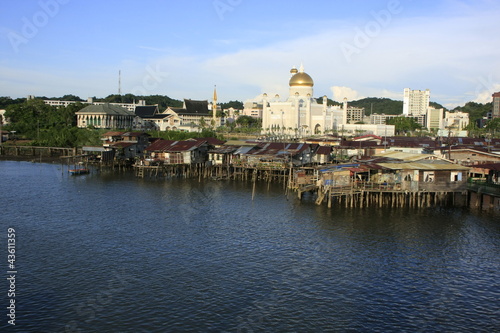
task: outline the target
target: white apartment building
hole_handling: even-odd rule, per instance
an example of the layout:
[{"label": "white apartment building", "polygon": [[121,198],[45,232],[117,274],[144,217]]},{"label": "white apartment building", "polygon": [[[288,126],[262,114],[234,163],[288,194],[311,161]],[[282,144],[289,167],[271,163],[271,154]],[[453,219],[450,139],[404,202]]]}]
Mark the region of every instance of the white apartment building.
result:
[{"label": "white apartment building", "polygon": [[409,88],[404,88],[403,109],[403,115],[406,116],[412,115],[415,116],[421,115],[425,115],[429,106],[430,98],[430,90],[426,89],[425,91],[417,90],[412,90]]}]

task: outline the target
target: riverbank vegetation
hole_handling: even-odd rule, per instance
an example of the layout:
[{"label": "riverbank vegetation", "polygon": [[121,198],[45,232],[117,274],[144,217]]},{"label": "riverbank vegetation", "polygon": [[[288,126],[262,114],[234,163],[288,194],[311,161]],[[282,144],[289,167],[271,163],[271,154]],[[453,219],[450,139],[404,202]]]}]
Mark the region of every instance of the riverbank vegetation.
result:
[{"label": "riverbank vegetation", "polygon": [[[0,97],[0,109],[6,109],[5,117],[9,120],[9,124],[3,124],[2,129],[12,133],[12,138],[29,140],[29,144],[39,146],[79,147],[86,145],[101,145],[100,136],[107,131],[90,128],[83,129],[76,127],[76,118],[75,113],[86,106],[80,97],[73,95],[66,95],[59,98],[38,97],[33,99],[27,100],[23,98],[12,99],[8,97]],[[227,119],[225,125],[215,129],[211,126],[210,119],[199,125],[197,132],[168,131],[166,132],[154,131],[148,133],[153,136],[171,140],[183,140],[195,137],[230,137],[236,135],[249,135],[254,136],[272,129],[263,129],[261,120],[245,115]],[[496,137],[500,131],[500,119],[492,120],[483,128],[478,127],[476,121],[483,118],[492,108],[492,103],[482,103],[469,102],[464,105],[453,110],[469,113],[471,123],[467,129],[471,135],[476,137],[485,136]],[[94,101],[114,103],[136,103],[140,100],[145,100],[147,105],[159,104],[160,112],[168,107],[181,107],[183,102],[163,95],[141,96],[126,94],[124,95],[110,95],[104,98],[93,98]],[[360,100],[348,103],[353,106],[365,108],[367,115],[371,112],[390,114],[400,114],[402,110],[402,102],[384,98],[365,98]],[[388,122],[393,122],[399,135],[435,134],[421,130],[415,122],[410,119],[399,117]],[[76,101],[68,106],[51,106],[44,103],[45,99]],[[224,109],[233,108],[240,111],[243,107],[243,103],[239,101],[231,101],[227,103],[218,103]],[[340,104],[328,99],[328,105]],[[430,103],[435,107],[443,107],[436,103]],[[318,98],[318,102],[322,103],[322,98]]]},{"label": "riverbank vegetation", "polygon": [[[42,99],[35,99],[27,100],[23,99],[21,103],[16,99],[14,103],[7,105],[5,117],[10,120],[8,124],[3,126],[2,129],[11,132],[11,140],[6,144],[20,144],[21,142],[34,146],[63,147],[102,146],[101,135],[110,130],[107,129],[83,128],[77,128],[75,113],[85,107],[86,105],[79,102],[65,106],[60,106],[56,107],[45,104]],[[157,137],[170,140],[183,140],[198,137],[217,137],[217,133],[209,128],[204,128],[197,132],[165,131],[167,132],[153,131],[147,132],[153,137]],[[120,129],[123,130],[133,130],[131,129]]]}]

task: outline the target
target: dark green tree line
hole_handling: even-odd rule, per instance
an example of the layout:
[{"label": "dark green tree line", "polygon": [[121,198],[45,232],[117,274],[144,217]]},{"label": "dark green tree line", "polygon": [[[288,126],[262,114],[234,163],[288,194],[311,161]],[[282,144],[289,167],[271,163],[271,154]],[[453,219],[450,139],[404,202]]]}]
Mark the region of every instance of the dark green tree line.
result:
[{"label": "dark green tree line", "polygon": [[399,135],[404,134],[415,131],[417,129],[421,129],[422,127],[421,125],[416,122],[413,118],[405,117],[395,117],[386,121],[386,124],[391,125],[395,125],[395,132]]}]

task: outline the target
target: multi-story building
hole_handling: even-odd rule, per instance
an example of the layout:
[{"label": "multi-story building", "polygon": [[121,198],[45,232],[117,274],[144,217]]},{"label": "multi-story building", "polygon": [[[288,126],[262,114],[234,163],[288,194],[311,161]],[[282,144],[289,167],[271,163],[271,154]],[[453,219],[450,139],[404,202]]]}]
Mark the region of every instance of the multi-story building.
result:
[{"label": "multi-story building", "polygon": [[166,130],[175,128],[175,129],[189,132],[198,131],[203,128],[218,127],[224,125],[225,121],[225,117],[217,117],[214,123],[213,121],[213,117],[211,108],[207,100],[198,100],[184,99],[183,108],[178,108],[168,107],[161,115],[170,115],[169,121],[172,128],[168,128]]},{"label": "multi-story building", "polygon": [[403,115],[406,116],[412,115],[414,116],[421,115],[425,115],[429,106],[430,98],[430,90],[426,89],[425,91],[417,90],[410,90],[410,88],[404,88],[403,109]]},{"label": "multi-story building", "polygon": [[438,130],[443,128],[443,113],[444,109],[443,108],[437,109],[432,107],[428,107],[427,111],[426,120],[426,125],[427,129],[432,130]]},{"label": "multi-story building", "polygon": [[445,114],[444,122],[443,127],[456,130],[462,130],[469,125],[469,115],[468,113],[460,112],[452,112],[446,111]]},{"label": "multi-story building", "polygon": [[354,124],[363,121],[365,116],[365,109],[363,108],[348,106],[347,109],[347,123]]},{"label": "multi-story building", "polygon": [[125,109],[119,106],[108,104],[101,105],[89,105],[86,107],[75,113],[77,117],[77,127],[84,128],[91,126],[95,128],[103,128],[107,129],[116,128],[125,129],[133,127],[133,123],[135,116],[134,112]]},{"label": "multi-story building", "polygon": [[493,101],[492,118],[500,118],[500,92],[495,92],[493,95],[492,93]]},{"label": "multi-story building", "polygon": [[262,118],[263,104],[260,102],[249,100],[244,103],[243,115],[250,116],[256,118]]},{"label": "multi-story building", "polygon": [[393,115],[379,114],[375,113],[370,115],[370,124],[379,125],[387,124],[386,123],[386,121],[393,118],[397,117],[401,117],[401,115]]},{"label": "multi-story building", "polygon": [[[134,111],[137,105],[138,106],[144,106],[146,105],[145,100],[139,100],[138,103],[115,103],[95,102],[94,103],[93,98],[90,97],[86,100],[88,101],[81,102],[79,102],[83,104],[96,105],[102,105],[107,104],[121,107],[129,111]],[[50,100],[44,100],[44,103],[53,106],[62,106],[66,107],[71,104],[77,103],[77,101],[72,101]],[[31,96],[28,96],[28,99],[32,99],[35,97]]]}]

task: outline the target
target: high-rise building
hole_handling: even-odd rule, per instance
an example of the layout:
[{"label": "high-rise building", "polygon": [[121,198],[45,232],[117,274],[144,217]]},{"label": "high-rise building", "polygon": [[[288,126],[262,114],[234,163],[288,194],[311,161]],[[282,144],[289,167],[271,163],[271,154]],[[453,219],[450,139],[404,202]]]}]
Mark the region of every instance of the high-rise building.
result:
[{"label": "high-rise building", "polygon": [[496,92],[492,94],[493,100],[493,105],[492,114],[492,118],[500,118],[500,92]]},{"label": "high-rise building", "polygon": [[415,116],[422,115],[426,115],[430,100],[430,90],[426,89],[425,91],[417,90],[410,90],[410,88],[404,88],[403,109],[403,115],[408,116],[412,115]]}]

